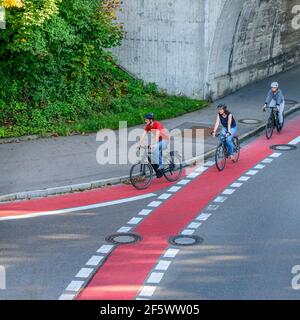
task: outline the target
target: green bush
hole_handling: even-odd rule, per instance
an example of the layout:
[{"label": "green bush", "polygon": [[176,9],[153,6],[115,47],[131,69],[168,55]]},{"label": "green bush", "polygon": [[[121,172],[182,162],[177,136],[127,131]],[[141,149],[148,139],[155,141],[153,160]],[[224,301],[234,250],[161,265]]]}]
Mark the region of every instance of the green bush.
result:
[{"label": "green bush", "polygon": [[[114,13],[117,8],[119,0],[27,0],[22,2],[18,0],[0,1],[0,5],[6,5],[6,29],[0,31],[0,68],[1,72],[0,91],[0,137],[36,133],[41,134],[50,133],[69,134],[75,131],[83,132],[96,130],[105,126],[115,127],[117,118],[127,117],[133,125],[142,120],[140,114],[147,109],[161,108],[161,116],[173,113],[165,108],[175,108],[181,98],[168,98],[160,92],[155,84],[146,84],[133,78],[118,67],[113,56],[107,49],[119,45],[123,36],[122,25],[115,23]],[[196,103],[183,97],[190,110],[194,110]]]}]

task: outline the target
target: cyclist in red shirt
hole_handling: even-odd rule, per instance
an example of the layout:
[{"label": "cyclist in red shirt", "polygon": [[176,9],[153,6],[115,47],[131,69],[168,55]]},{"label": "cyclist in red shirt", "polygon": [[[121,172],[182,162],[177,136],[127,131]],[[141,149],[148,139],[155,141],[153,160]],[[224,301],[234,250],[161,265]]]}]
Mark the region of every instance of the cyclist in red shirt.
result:
[{"label": "cyclist in red shirt", "polygon": [[145,118],[146,126],[143,135],[141,136],[139,146],[141,145],[146,136],[149,132],[153,133],[155,140],[154,144],[150,145],[153,150],[152,156],[152,163],[158,165],[158,170],[162,170],[163,169],[163,165],[162,152],[164,150],[168,147],[170,141],[170,137],[165,130],[163,125],[159,122],[154,119],[154,113],[150,113],[145,116]]}]

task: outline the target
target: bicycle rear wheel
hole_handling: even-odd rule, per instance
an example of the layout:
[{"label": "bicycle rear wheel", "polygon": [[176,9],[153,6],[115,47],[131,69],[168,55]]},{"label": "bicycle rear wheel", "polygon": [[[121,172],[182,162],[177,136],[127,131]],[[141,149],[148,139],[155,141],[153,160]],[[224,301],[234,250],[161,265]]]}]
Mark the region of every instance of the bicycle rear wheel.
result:
[{"label": "bicycle rear wheel", "polygon": [[215,155],[215,160],[216,166],[219,171],[223,171],[226,165],[226,152],[223,144],[220,144],[217,148]]},{"label": "bicycle rear wheel", "polygon": [[133,165],[130,171],[130,181],[133,186],[138,190],[143,190],[147,188],[151,183],[153,178],[153,171],[151,165],[147,163],[146,164],[140,163],[136,163],[138,164]]},{"label": "bicycle rear wheel", "polygon": [[273,135],[274,125],[274,121],[272,117],[270,115],[270,119],[269,117],[266,127],[266,137],[268,140],[271,139],[272,135]]},{"label": "bicycle rear wheel", "polygon": [[165,178],[170,182],[174,182],[180,179],[183,169],[181,157],[178,154],[174,153],[171,152],[170,155],[166,156],[164,159],[164,171],[163,173]]},{"label": "bicycle rear wheel", "polygon": [[235,149],[234,156],[234,161],[237,162],[239,161],[240,155],[240,142],[238,138],[239,137],[235,137],[233,141],[234,145],[234,151]]}]

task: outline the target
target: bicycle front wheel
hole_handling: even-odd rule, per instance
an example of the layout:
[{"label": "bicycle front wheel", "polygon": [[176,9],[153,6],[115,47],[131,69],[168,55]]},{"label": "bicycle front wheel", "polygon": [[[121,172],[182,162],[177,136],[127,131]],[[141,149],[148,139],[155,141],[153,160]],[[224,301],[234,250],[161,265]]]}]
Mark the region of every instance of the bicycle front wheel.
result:
[{"label": "bicycle front wheel", "polygon": [[268,120],[266,127],[266,137],[268,140],[271,139],[271,138],[273,134],[274,126],[274,122],[272,117],[271,116]]},{"label": "bicycle front wheel", "polygon": [[219,171],[223,171],[226,165],[226,152],[224,147],[223,144],[220,144],[217,148],[215,155],[215,160],[216,166]]},{"label": "bicycle front wheel", "polygon": [[147,188],[151,183],[153,178],[153,171],[151,166],[147,162],[146,164],[140,163],[136,163],[138,164],[133,165],[130,171],[130,181],[133,186],[138,190],[143,190]]},{"label": "bicycle front wheel", "polygon": [[163,173],[165,178],[170,182],[174,182],[180,179],[183,169],[181,158],[179,155],[174,153],[173,155],[172,152],[169,156],[165,157],[164,162],[165,163],[164,167],[164,171]]}]

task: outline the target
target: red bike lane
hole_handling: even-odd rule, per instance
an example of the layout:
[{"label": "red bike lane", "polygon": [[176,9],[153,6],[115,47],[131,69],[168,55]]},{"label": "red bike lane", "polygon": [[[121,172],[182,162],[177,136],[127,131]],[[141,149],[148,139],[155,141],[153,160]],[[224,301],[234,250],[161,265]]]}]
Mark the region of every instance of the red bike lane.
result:
[{"label": "red bike lane", "polygon": [[223,172],[218,172],[216,168],[212,167],[175,194],[174,196],[165,202],[140,224],[134,231],[139,234],[143,239],[139,242],[134,244],[119,246],[112,252],[106,261],[98,270],[86,287],[81,291],[77,297],[78,300],[130,300],[135,298],[143,285],[149,273],[161,256],[169,246],[168,239],[172,236],[179,234],[199,213],[227,187],[242,175],[274,152],[269,147],[274,144],[285,144],[289,142],[300,135],[300,116],[288,122],[287,122],[283,132],[279,135],[274,135],[272,140],[269,141],[263,136],[250,143],[241,150],[241,158],[238,164],[229,163]]}]

